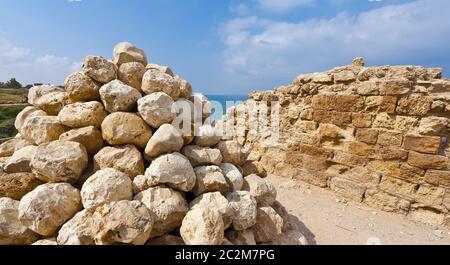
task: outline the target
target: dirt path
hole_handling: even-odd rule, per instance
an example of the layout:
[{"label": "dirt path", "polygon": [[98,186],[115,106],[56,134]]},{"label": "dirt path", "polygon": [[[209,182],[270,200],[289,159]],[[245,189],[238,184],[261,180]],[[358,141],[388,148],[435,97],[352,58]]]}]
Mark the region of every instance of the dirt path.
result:
[{"label": "dirt path", "polygon": [[298,181],[271,176],[268,178],[276,185],[278,192],[278,199],[287,209],[289,213],[299,218],[302,231],[308,239],[311,244],[325,245],[330,244],[398,244],[402,245],[421,244],[450,244],[450,229],[443,227],[433,227],[409,220],[406,216],[374,210],[365,205],[347,201],[332,192]]}]

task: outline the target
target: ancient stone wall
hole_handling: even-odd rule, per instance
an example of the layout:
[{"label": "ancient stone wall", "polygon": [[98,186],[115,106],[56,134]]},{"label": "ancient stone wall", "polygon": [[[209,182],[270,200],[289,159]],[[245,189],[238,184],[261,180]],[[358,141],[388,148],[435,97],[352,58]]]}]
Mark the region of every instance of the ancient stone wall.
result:
[{"label": "ancient stone wall", "polygon": [[404,213],[413,219],[435,225],[450,223],[450,166],[449,162],[450,150],[448,141],[450,110],[450,80],[442,78],[442,70],[435,68],[428,69],[416,66],[396,66],[364,67],[363,58],[356,58],[351,65],[336,68],[327,72],[299,75],[291,85],[277,88],[273,91],[253,92],[250,97],[257,101],[279,100],[280,104],[281,137],[277,147],[267,147],[261,144],[261,139],[247,136],[239,140],[252,149],[251,158],[255,161],[253,166],[262,166],[269,173],[290,178],[295,178],[322,187],[326,187],[345,197],[385,211]]}]

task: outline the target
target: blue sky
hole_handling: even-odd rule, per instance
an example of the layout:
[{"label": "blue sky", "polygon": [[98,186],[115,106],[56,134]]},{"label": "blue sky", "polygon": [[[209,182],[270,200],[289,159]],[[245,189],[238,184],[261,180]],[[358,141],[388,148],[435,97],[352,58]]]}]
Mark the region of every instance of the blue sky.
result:
[{"label": "blue sky", "polygon": [[253,89],[263,90],[290,83],[298,74],[326,70],[333,67],[350,63],[353,57],[364,56],[368,65],[403,64],[413,64],[444,68],[446,76],[450,76],[450,0],[247,0],[86,0],[0,0],[0,80],[4,81],[14,76],[23,83],[39,82],[61,84],[68,73],[78,70],[85,55],[93,54],[110,58],[114,44],[121,41],[129,41],[145,50],[151,62],[169,66],[176,72],[192,83],[196,91],[208,94],[246,94]]}]

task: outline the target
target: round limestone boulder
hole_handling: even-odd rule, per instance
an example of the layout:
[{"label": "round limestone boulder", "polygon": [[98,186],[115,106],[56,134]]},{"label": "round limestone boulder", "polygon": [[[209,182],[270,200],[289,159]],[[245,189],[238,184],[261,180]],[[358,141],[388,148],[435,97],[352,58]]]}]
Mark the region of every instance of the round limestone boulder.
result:
[{"label": "round limestone boulder", "polygon": [[230,191],[238,191],[242,189],[243,184],[244,180],[242,175],[238,168],[232,164],[228,163],[223,163],[219,166],[222,171],[226,180],[229,185],[230,189]]},{"label": "round limestone boulder", "polygon": [[145,244],[148,245],[152,245],[161,246],[168,245],[172,245],[176,246],[185,245],[185,244],[182,238],[178,236],[170,235],[163,235],[163,236],[151,239]]},{"label": "round limestone boulder", "polygon": [[70,75],[65,79],[64,86],[67,93],[68,103],[84,102],[91,101],[96,101],[100,99],[99,91],[100,87],[100,84],[89,77],[82,72],[77,72]]},{"label": "round limestone boulder", "polygon": [[225,233],[225,237],[235,245],[256,245],[256,243],[254,235],[251,229],[247,229],[240,231],[230,230]]},{"label": "round limestone boulder", "polygon": [[145,147],[152,136],[152,132],[149,126],[137,115],[133,113],[118,112],[110,114],[106,117],[102,124],[102,134],[105,141],[111,145],[120,145],[133,144],[140,149],[146,148]]},{"label": "round limestone boulder", "polygon": [[64,89],[54,86],[44,85],[39,86],[35,86],[30,89],[28,95],[28,103],[44,111],[50,115],[57,115],[62,108],[66,105],[67,95]]},{"label": "round limestone boulder", "polygon": [[102,84],[105,84],[117,78],[117,66],[113,63],[100,56],[87,56],[84,61],[83,66],[83,71],[85,75]]},{"label": "round limestone boulder", "polygon": [[180,133],[177,128],[172,125],[168,124],[164,124],[154,133],[147,145],[145,149],[145,154],[150,158],[154,158],[166,153],[179,152],[184,145],[184,141]]},{"label": "round limestone boulder", "polygon": [[153,128],[159,128],[161,125],[172,122],[176,115],[172,110],[172,107],[174,103],[173,99],[165,93],[161,92],[157,92],[146,96],[138,100],[138,111],[141,117]]},{"label": "round limestone boulder", "polygon": [[45,239],[39,240],[37,241],[30,245],[46,246],[49,246],[58,245],[58,244],[55,238],[47,238],[49,239]]},{"label": "round limestone boulder", "polygon": [[142,83],[143,76],[147,70],[143,64],[138,62],[128,62],[130,63],[125,63],[121,65],[120,64],[118,75],[120,80],[124,83],[140,91],[141,91]]},{"label": "round limestone boulder", "polygon": [[150,69],[146,71],[143,77],[141,90],[147,95],[158,92],[163,92],[170,96],[173,99],[177,99],[180,94],[180,83],[176,79],[171,76],[160,71],[155,69]]},{"label": "round limestone boulder", "polygon": [[243,186],[243,190],[248,191],[256,200],[260,204],[271,205],[275,202],[277,194],[276,189],[272,183],[254,174],[251,175],[246,177],[245,176]]},{"label": "round limestone boulder", "polygon": [[101,103],[97,101],[93,101],[89,102],[80,102],[72,104],[67,105],[62,109],[58,115],[59,120],[63,125],[74,128],[80,128],[90,126],[94,126],[100,128],[101,124],[107,115],[106,111]]},{"label": "round limestone boulder", "polygon": [[57,245],[95,245],[92,231],[92,214],[89,210],[84,210],[79,212],[71,219],[62,226],[58,233],[57,240]]},{"label": "round limestone boulder", "polygon": [[196,197],[204,193],[217,191],[223,194],[227,194],[229,190],[229,186],[223,174],[221,169],[217,166],[201,166],[203,167],[198,167],[194,169],[196,176],[196,183],[192,191]]},{"label": "round limestone boulder", "polygon": [[14,152],[14,153],[6,162],[3,168],[4,172],[10,173],[31,172],[31,168],[30,165],[31,161],[35,154],[37,150],[37,146],[34,146],[30,145],[32,146],[27,146],[20,149]]},{"label": "round limestone boulder", "polygon": [[191,209],[194,209],[200,207],[206,208],[217,209],[222,216],[224,224],[224,228],[227,229],[232,223],[234,215],[234,211],[227,199],[219,192],[211,192],[203,194],[191,201],[189,205]]},{"label": "round limestone boulder", "polygon": [[118,66],[120,66],[125,63],[134,62],[138,62],[146,66],[148,62],[147,57],[144,51],[143,50],[136,47],[132,44],[128,42],[121,42],[116,45],[113,52],[113,62]]},{"label": "round limestone boulder", "polygon": [[172,231],[181,226],[182,221],[189,209],[186,201],[181,193],[169,188],[161,186],[151,188],[140,193],[135,196],[134,199],[140,201],[146,205],[156,216],[153,228],[150,235],[150,238],[159,237]]},{"label": "round limestone boulder", "polygon": [[55,184],[44,184],[39,186],[31,192],[25,195],[21,200],[19,206],[19,218],[22,224],[26,226],[30,229],[43,236],[51,236],[68,220],[72,218],[81,208],[81,200],[79,191],[77,189],[66,183],[59,183]]},{"label": "round limestone boulder", "polygon": [[181,78],[180,76],[176,75],[173,77],[179,82],[180,86],[180,93],[179,97],[181,98],[190,99],[192,95],[192,89],[193,91],[191,84],[187,81]]},{"label": "round limestone boulder", "polygon": [[39,146],[34,157],[32,159],[30,165],[34,174],[36,174],[37,178],[45,182],[65,182],[74,183],[78,181],[83,171],[88,166],[88,155],[84,146],[76,142],[56,140],[48,144]]},{"label": "round limestone boulder", "polygon": [[142,97],[141,93],[136,89],[126,84],[119,80],[115,80],[103,85],[100,89],[100,96],[104,106],[107,111],[111,113],[116,112],[131,112],[135,111],[137,105],[137,101]]},{"label": "round limestone boulder", "polygon": [[219,149],[214,149],[207,147],[201,147],[193,145],[187,145],[189,146],[185,146],[182,150],[182,154],[186,156],[194,167],[208,165],[215,165],[220,166],[220,163],[221,165],[223,159],[221,153]]},{"label": "round limestone boulder", "polygon": [[199,127],[195,138],[195,144],[199,146],[207,147],[211,147],[216,145],[221,141],[221,137],[220,135],[213,126],[209,125],[206,124]]},{"label": "round limestone boulder", "polygon": [[218,148],[222,154],[224,163],[230,163],[238,166],[246,162],[248,156],[248,152],[247,151],[239,142],[235,141],[223,141],[218,144],[216,148]]},{"label": "round limestone boulder", "polygon": [[117,202],[112,202],[97,208],[93,214],[93,222],[92,229],[96,245],[130,244],[137,245],[144,245],[149,238],[154,222],[154,215],[142,202],[136,201],[121,201]]},{"label": "round limestone boulder", "polygon": [[30,117],[39,116],[47,116],[47,113],[33,106],[27,106],[27,107],[22,110],[22,111],[18,113],[15,122],[15,127],[20,133],[21,131],[26,119]]},{"label": "round limestone boulder", "polygon": [[7,197],[11,198],[15,200],[20,200],[23,196],[32,191],[37,187],[43,183],[35,177],[35,175],[31,173],[16,173],[4,175],[0,177],[0,197]]},{"label": "round limestone boulder", "polygon": [[147,64],[146,68],[147,70],[151,69],[155,69],[160,71],[161,72],[169,75],[173,77],[175,77],[174,73],[173,72],[170,67],[166,66],[158,65],[159,64],[149,63],[151,64]]},{"label": "round limestone boulder", "polygon": [[20,138],[13,138],[1,144],[0,145],[0,157],[8,157],[12,156],[15,152],[16,151],[24,147],[32,145],[32,143],[24,139]]},{"label": "round limestone boulder", "polygon": [[0,198],[0,245],[29,245],[38,240],[39,236],[35,233],[22,224],[18,218],[19,201],[14,200],[10,198],[2,197],[4,198]]},{"label": "round limestone boulder", "polygon": [[108,168],[98,171],[86,180],[82,187],[81,192],[82,203],[85,209],[94,209],[104,204],[116,201],[127,200],[131,200],[133,196],[131,179],[123,173],[115,169]]},{"label": "round limestone boulder", "polygon": [[170,154],[163,155],[155,159],[145,173],[145,177],[147,178],[147,182],[155,185],[162,184],[167,184],[168,186],[178,190],[187,192],[192,190],[195,186],[196,176],[192,167],[188,159],[184,156],[179,153],[174,153]]},{"label": "round limestone boulder", "polygon": [[249,192],[245,191],[235,191],[237,192],[232,192],[227,195],[227,198],[229,202],[234,211],[233,224],[233,229],[237,231],[241,231],[249,228],[256,224],[257,210],[257,203],[255,199]]},{"label": "round limestone boulder", "polygon": [[257,211],[257,221],[255,225],[251,229],[255,237],[255,241],[258,243],[267,243],[279,240],[282,233],[283,223],[283,219],[277,213],[273,208],[264,206],[265,207],[259,207]]},{"label": "round limestone boulder", "polygon": [[224,240],[224,224],[222,218],[222,216],[217,209],[205,208],[201,207],[197,207],[197,208],[190,210],[185,217],[183,221],[180,229],[180,233],[186,245],[221,245]]},{"label": "round limestone boulder", "polygon": [[144,165],[144,161],[141,152],[133,145],[124,145],[126,146],[105,147],[97,153],[94,157],[95,168],[100,169],[113,168],[122,172],[126,174],[130,179],[134,179],[138,175],[143,175],[145,170]]},{"label": "round limestone boulder", "polygon": [[137,175],[133,180],[133,185],[132,183],[133,190],[133,194],[137,194],[150,188],[157,185],[157,183],[150,183],[146,182],[152,180],[148,178],[144,175]]},{"label": "round limestone boulder", "polygon": [[89,155],[93,155],[97,153],[104,145],[104,141],[103,140],[101,131],[97,128],[93,126],[83,127],[85,128],[74,129],[60,135],[59,140],[66,141],[71,141],[79,143],[83,145],[86,149]]},{"label": "round limestone boulder", "polygon": [[21,136],[25,139],[34,144],[39,145],[45,144],[58,139],[60,135],[67,131],[66,127],[60,123],[58,117],[54,116],[34,116],[26,119],[24,124],[21,130]]}]

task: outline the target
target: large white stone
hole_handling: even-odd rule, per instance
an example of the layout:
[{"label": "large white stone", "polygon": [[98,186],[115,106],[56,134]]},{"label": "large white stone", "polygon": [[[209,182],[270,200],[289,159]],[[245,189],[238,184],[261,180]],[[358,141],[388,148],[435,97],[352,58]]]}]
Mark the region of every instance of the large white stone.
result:
[{"label": "large white stone", "polygon": [[177,99],[180,94],[180,83],[176,79],[171,76],[160,71],[155,69],[149,69],[144,75],[143,77],[141,90],[147,94],[151,94],[157,92],[163,92],[170,96],[173,99]]},{"label": "large white stone", "polygon": [[83,68],[84,74],[88,76],[94,80],[104,84],[108,83],[113,80],[117,78],[117,66],[113,63],[100,56],[87,56],[84,61]]},{"label": "large white stone", "polygon": [[90,126],[94,126],[100,128],[102,122],[107,115],[106,111],[101,103],[97,101],[93,101],[89,102],[80,102],[72,104],[67,105],[59,112],[58,117],[61,123],[66,126],[74,128],[78,128]]},{"label": "large white stone", "polygon": [[122,42],[117,44],[114,48],[113,55],[113,59],[114,63],[118,66],[120,66],[125,63],[134,62],[138,62],[146,66],[148,62],[147,57],[144,51],[143,50],[136,47],[132,44],[128,42]]},{"label": "large white stone", "polygon": [[58,233],[57,240],[58,245],[94,245],[94,242],[92,228],[92,214],[89,210],[84,210],[79,212],[71,219],[62,226]]},{"label": "large white stone", "polygon": [[256,224],[257,210],[257,203],[255,199],[249,192],[245,191],[235,191],[237,192],[232,192],[227,195],[227,198],[231,206],[234,210],[233,225],[233,229],[237,231],[241,231],[249,228]]},{"label": "large white stone", "polygon": [[59,87],[46,85],[41,85],[39,86],[35,86],[30,89],[28,95],[28,103],[44,111],[50,115],[57,115],[61,109],[65,106],[67,99],[67,95],[65,91]]},{"label": "large white stone", "polygon": [[220,167],[230,187],[231,192],[232,191],[236,191],[241,190],[243,185],[244,179],[241,173],[237,167],[232,164],[228,163],[221,163]]},{"label": "large white stone", "polygon": [[196,183],[192,191],[196,197],[204,193],[211,192],[219,191],[220,193],[225,194],[229,191],[229,186],[223,174],[221,169],[217,166],[201,166],[203,167],[198,167],[194,169],[196,176]]},{"label": "large white stone", "polygon": [[159,128],[161,125],[172,122],[172,121],[176,116],[175,112],[172,111],[172,107],[174,103],[173,99],[165,93],[161,92],[157,92],[146,96],[138,100],[138,111],[141,116],[151,127],[155,128]]},{"label": "large white stone", "polygon": [[234,210],[231,206],[227,199],[219,192],[209,192],[211,193],[206,193],[199,196],[189,203],[190,209],[194,209],[198,207],[217,209],[222,216],[224,224],[224,228],[227,229],[232,223],[234,215]]},{"label": "large white stone", "polygon": [[94,157],[95,168],[98,169],[113,168],[122,172],[126,174],[131,179],[135,178],[135,176],[144,174],[144,161],[141,152],[133,145],[124,145],[126,146],[105,147],[97,153]]},{"label": "large white stone", "polygon": [[139,90],[128,85],[119,80],[115,80],[103,85],[100,89],[100,96],[104,106],[107,111],[111,113],[114,112],[132,112],[136,110],[137,102],[142,96]]},{"label": "large white stone", "polygon": [[148,157],[153,158],[161,155],[167,153],[175,152],[179,152],[183,146],[184,142],[182,137],[179,131],[172,125],[168,124],[164,124],[154,133],[147,145],[145,149],[145,153]]},{"label": "large white stone", "polygon": [[224,240],[224,225],[223,221],[222,216],[217,209],[198,207],[197,208],[190,210],[185,217],[183,221],[180,229],[180,233],[186,245],[221,245]]}]

